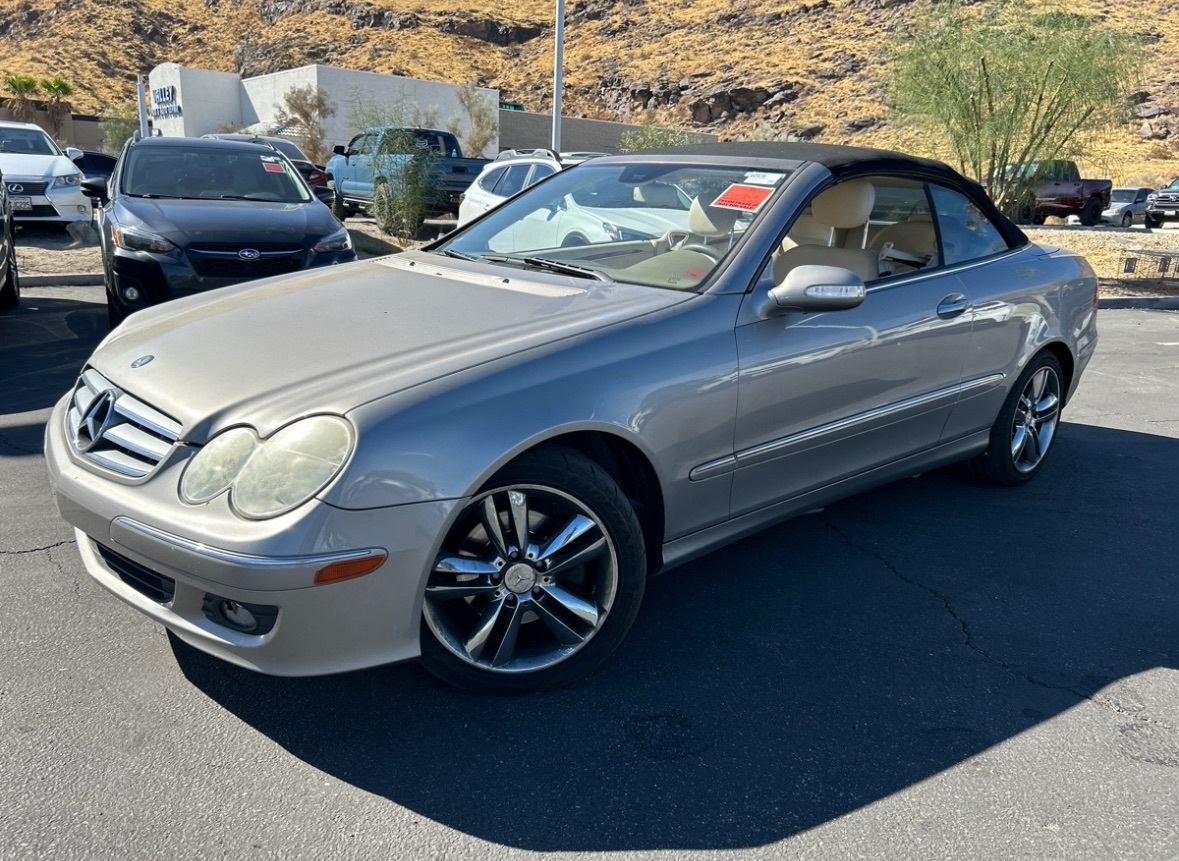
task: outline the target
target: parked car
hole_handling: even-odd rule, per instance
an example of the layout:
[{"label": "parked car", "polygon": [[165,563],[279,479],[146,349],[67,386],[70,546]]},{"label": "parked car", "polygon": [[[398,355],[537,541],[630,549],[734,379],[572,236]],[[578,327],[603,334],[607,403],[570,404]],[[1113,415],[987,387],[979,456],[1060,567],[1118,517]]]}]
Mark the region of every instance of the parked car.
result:
[{"label": "parked car", "polygon": [[15,247],[15,231],[13,214],[3,176],[0,172],[0,310],[9,310],[18,306],[20,301],[20,282]]},{"label": "parked car", "polygon": [[557,154],[549,150],[529,149],[525,150],[507,150],[499,154],[495,160],[486,164],[476,179],[461,196],[457,222],[459,226],[472,220],[513,195],[560,170],[591,158],[606,155],[606,153],[565,153]]},{"label": "parked car", "polygon": [[1144,215],[1144,221],[1147,227],[1157,228],[1169,221],[1179,220],[1179,177],[1166,186],[1148,195]]},{"label": "parked car", "polygon": [[109,180],[113,173],[117,158],[108,154],[94,151],[82,151],[81,155],[72,159],[83,175],[83,179],[104,178]]},{"label": "parked car", "polygon": [[82,182],[84,192],[101,202],[97,210],[109,321],[114,328],[130,313],[167,300],[272,275],[355,260],[349,233],[311,193],[289,160],[269,147],[253,143],[202,139],[150,137],[126,144],[110,183],[100,178]]},{"label": "parked car", "polygon": [[1106,179],[1082,179],[1077,165],[1072,160],[1053,160],[1044,162],[1035,162],[1011,165],[1007,169],[1025,172],[1036,180],[1032,194],[1034,201],[1021,208],[1021,219],[1042,225],[1048,216],[1066,218],[1071,215],[1077,215],[1082,225],[1093,226],[1099,223],[1102,212],[1109,207],[1113,181]]},{"label": "parked car", "polygon": [[17,221],[64,224],[76,221],[89,221],[91,217],[91,204],[79,189],[82,173],[71,159],[82,156],[82,150],[70,148],[63,152],[52,138],[38,126],[28,123],[0,121],[0,174],[4,175],[10,205]]},{"label": "parked car", "polygon": [[424,200],[428,215],[457,214],[462,195],[486,163],[487,159],[465,157],[457,139],[451,132],[435,129],[383,127],[367,129],[353,137],[347,146],[334,146],[334,155],[325,168],[335,187],[333,213],[342,220],[353,215],[359,210],[373,206],[375,196],[382,194],[390,178],[397,176],[402,167],[412,156],[402,152],[405,136],[411,137],[423,156],[429,158],[427,188]]},{"label": "parked car", "polygon": [[292,141],[276,136],[267,136],[238,133],[216,133],[203,135],[203,138],[242,141],[262,144],[278,151],[288,158],[318,199],[330,206],[333,198],[333,191],[328,182],[324,167],[315,165],[307,155]]},{"label": "parked car", "polygon": [[1110,205],[1102,212],[1101,222],[1123,227],[1129,227],[1136,223],[1144,223],[1147,197],[1153,193],[1153,189],[1143,187],[1114,188],[1111,194]]},{"label": "parked car", "polygon": [[[987,481],[1016,486],[1042,472],[1067,405],[1096,347],[1097,280],[1084,259],[1067,250],[1037,247],[995,208],[983,189],[940,163],[872,150],[784,142],[688,146],[599,159],[553,175],[440,241],[402,254],[220,290],[135,314],[96,350],[47,423],[46,461],[59,509],[74,526],[85,568],[97,582],[198,649],[267,674],[325,674],[414,658],[449,683],[486,692],[531,690],[566,683],[597,667],[619,645],[637,614],[647,578],[784,519],[892,480],[962,460]],[[691,194],[689,226],[652,239],[608,231],[580,247],[553,246],[530,228],[539,213],[558,213],[569,199],[642,197],[655,186]],[[88,637],[121,636],[114,616],[96,621]]]}]

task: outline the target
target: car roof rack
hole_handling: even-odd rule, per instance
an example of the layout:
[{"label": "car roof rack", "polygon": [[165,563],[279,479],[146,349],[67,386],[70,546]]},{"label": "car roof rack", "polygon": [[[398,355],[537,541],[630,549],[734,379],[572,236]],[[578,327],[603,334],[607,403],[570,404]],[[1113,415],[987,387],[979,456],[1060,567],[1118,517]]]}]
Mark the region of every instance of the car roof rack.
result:
[{"label": "car roof rack", "polygon": [[516,158],[535,157],[541,157],[550,159],[554,161],[560,161],[561,159],[555,152],[550,149],[542,148],[519,148],[505,150],[499,153],[496,157],[495,161],[504,160],[508,160]]}]

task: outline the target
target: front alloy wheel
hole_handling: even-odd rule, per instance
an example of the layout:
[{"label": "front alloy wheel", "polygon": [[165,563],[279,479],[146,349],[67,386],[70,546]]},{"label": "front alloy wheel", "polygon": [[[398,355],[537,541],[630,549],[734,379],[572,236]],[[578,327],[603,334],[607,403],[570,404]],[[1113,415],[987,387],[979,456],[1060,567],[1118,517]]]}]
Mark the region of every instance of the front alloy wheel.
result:
[{"label": "front alloy wheel", "polygon": [[1028,365],[1018,379],[993,425],[988,450],[971,462],[972,470],[981,477],[999,484],[1014,485],[1030,479],[1042,464],[1054,439],[1062,406],[1062,373],[1058,361],[1049,353],[1042,353]]},{"label": "front alloy wheel", "polygon": [[422,659],[427,668],[445,681],[475,691],[516,692],[557,686],[581,677],[606,659],[621,641],[637,613],[645,581],[645,556],[641,531],[630,504],[610,477],[596,464],[570,449],[553,449],[529,454],[505,468],[487,487],[468,502],[444,540],[425,589]]}]

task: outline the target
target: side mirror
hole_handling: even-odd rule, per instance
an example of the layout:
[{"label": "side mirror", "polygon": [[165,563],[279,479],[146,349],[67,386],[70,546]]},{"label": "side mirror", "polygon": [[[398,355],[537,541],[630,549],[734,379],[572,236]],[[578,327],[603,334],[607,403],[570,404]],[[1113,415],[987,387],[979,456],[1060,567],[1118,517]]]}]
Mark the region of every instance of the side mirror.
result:
[{"label": "side mirror", "polygon": [[800,265],[787,273],[782,280],[769,290],[765,301],[759,310],[762,317],[773,317],[792,312],[810,313],[847,310],[859,306],[865,298],[866,290],[863,280],[851,271],[842,268],[822,265]]},{"label": "side mirror", "polygon": [[342,145],[334,145],[332,151],[335,155],[346,156],[347,154],[347,148]]},{"label": "side mirror", "polygon": [[105,204],[109,199],[109,191],[107,179],[103,177],[95,177],[93,178],[83,179],[80,185],[80,189],[85,196],[98,200]]},{"label": "side mirror", "polygon": [[81,149],[74,147],[67,147],[65,150],[65,154],[70,160],[75,161],[83,157],[84,153]]}]

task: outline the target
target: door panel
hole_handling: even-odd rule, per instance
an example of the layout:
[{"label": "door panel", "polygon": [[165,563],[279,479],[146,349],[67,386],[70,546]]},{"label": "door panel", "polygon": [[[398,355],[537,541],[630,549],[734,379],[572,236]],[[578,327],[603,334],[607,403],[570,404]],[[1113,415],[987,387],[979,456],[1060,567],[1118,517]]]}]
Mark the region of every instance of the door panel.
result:
[{"label": "door panel", "polygon": [[966,286],[952,273],[904,279],[870,289],[862,305],[852,310],[808,315],[799,313],[747,323],[736,330],[740,362],[739,403],[735,445],[737,456],[732,509],[733,516],[785,499],[936,445],[955,404],[971,327]]}]

